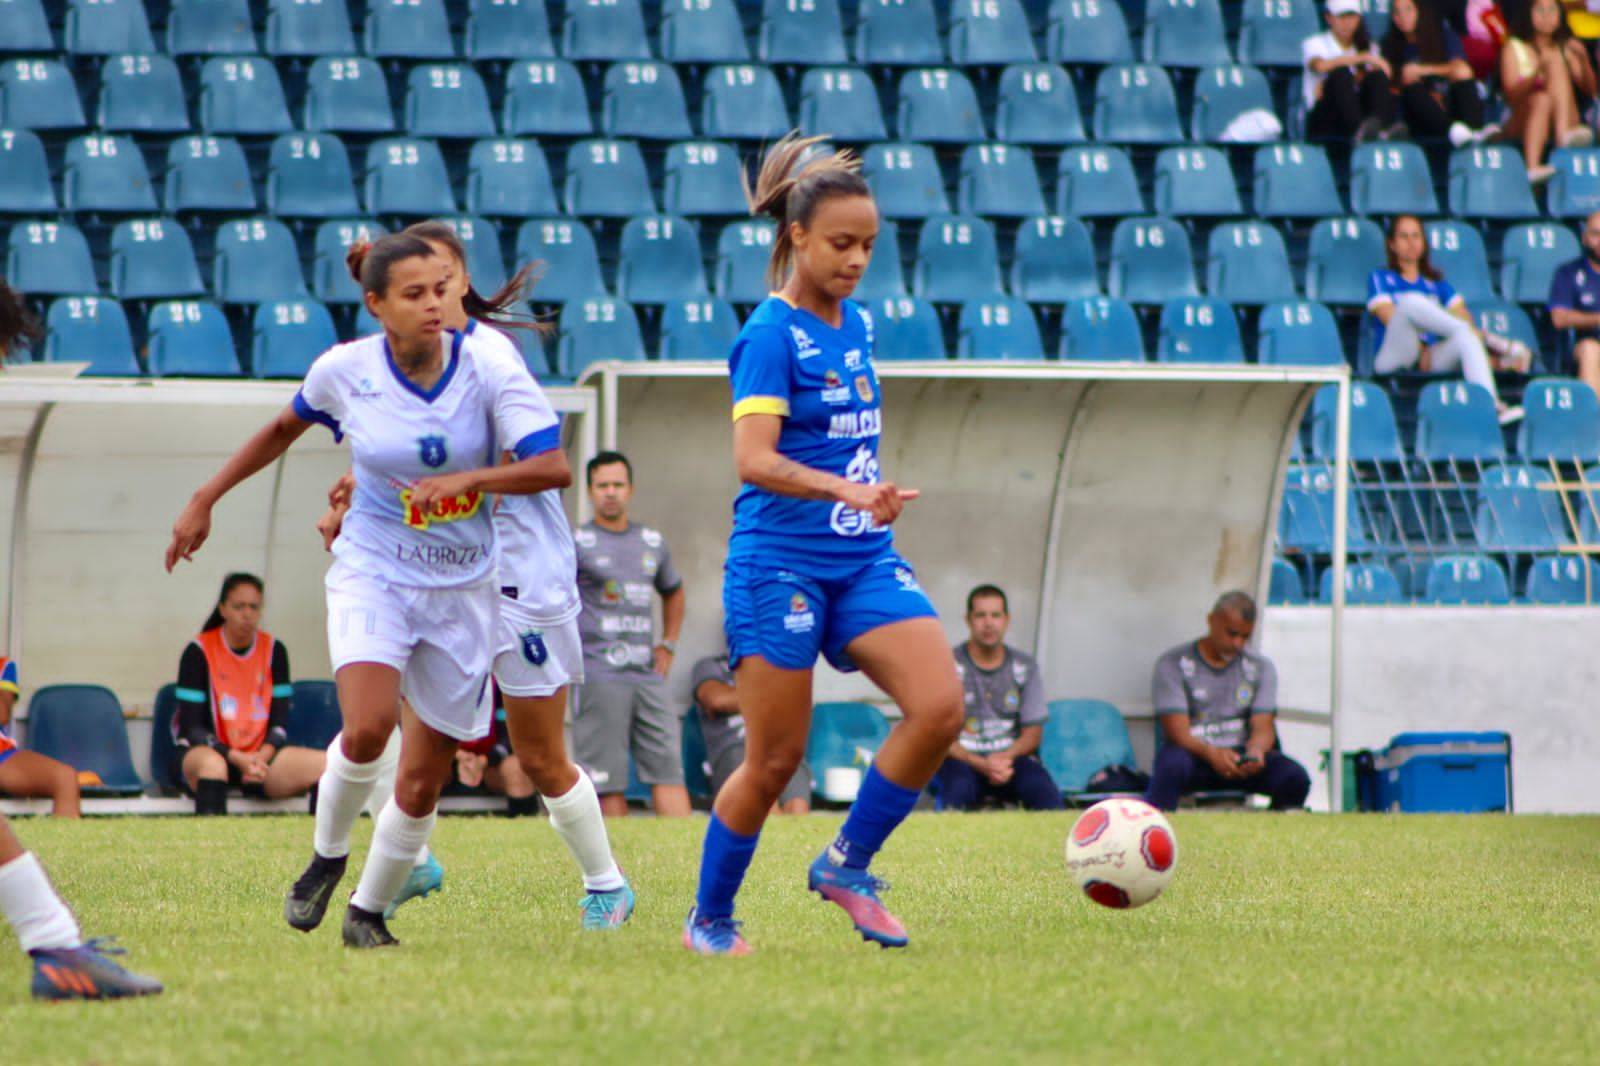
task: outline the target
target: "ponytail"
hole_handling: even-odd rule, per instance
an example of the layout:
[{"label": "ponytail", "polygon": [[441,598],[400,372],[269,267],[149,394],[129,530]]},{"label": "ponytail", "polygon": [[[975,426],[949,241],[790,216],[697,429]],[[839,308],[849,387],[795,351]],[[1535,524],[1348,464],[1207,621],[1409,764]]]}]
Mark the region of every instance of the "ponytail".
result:
[{"label": "ponytail", "polygon": [[232,591],[239,586],[245,584],[252,585],[260,593],[264,593],[264,585],[260,578],[252,574],[244,572],[229,573],[224,579],[216,603],[200,632],[207,632],[221,627],[224,623],[220,608],[227,600]]},{"label": "ponytail", "polygon": [[386,294],[392,269],[395,264],[408,258],[427,258],[434,254],[431,246],[421,239],[402,233],[382,236],[375,241],[358,241],[347,248],[346,263],[351,275],[365,292],[381,297]]},{"label": "ponytail", "polygon": [[28,307],[21,294],[0,280],[0,362],[4,362],[17,348],[35,346],[43,338],[43,330],[37,318]]},{"label": "ponytail", "polygon": [[808,160],[804,156],[814,146],[827,140],[825,136],[804,136],[793,130],[773,145],[762,162],[753,190],[744,172],[740,176],[751,215],[772,217],[777,227],[765,281],[773,290],[783,286],[793,268],[794,250],[790,224],[808,225],[818,206],[828,199],[856,196],[872,197],[870,187],[860,173],[860,159],[848,149],[818,154]]},{"label": "ponytail", "polygon": [[[481,295],[469,284],[462,299],[463,309],[469,317],[487,324],[504,328],[542,330],[543,324],[532,319],[514,314],[510,309],[533,285],[538,275],[537,264],[527,264],[520,268],[510,280],[492,295],[487,298]],[[429,220],[408,226],[403,233],[429,243],[445,246],[465,270],[466,264],[465,248],[454,228],[444,221]]]}]

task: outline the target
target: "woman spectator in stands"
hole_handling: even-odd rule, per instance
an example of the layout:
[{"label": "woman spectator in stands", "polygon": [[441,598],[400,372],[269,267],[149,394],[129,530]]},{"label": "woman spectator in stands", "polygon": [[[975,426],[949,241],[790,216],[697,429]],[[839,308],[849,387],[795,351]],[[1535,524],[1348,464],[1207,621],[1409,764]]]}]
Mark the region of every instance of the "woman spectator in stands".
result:
[{"label": "woman spectator in stands", "polygon": [[1477,331],[1464,299],[1431,263],[1428,244],[1421,221],[1414,215],[1399,215],[1391,221],[1386,237],[1387,266],[1369,275],[1367,308],[1375,320],[1375,373],[1386,374],[1413,367],[1423,372],[1459,369],[1467,381],[1485,388],[1494,399],[1502,424],[1522,416],[1521,408],[1507,406],[1499,397],[1492,371],[1500,369],[1524,373],[1531,367],[1532,353],[1522,344]]},{"label": "woman spectator in stands", "polygon": [[1400,96],[1402,116],[1413,138],[1447,138],[1455,148],[1480,143],[1498,134],[1498,126],[1485,126],[1485,102],[1457,33],[1442,22],[1436,9],[1421,0],[1392,0],[1390,28],[1381,45],[1381,53],[1394,73]]},{"label": "woman spectator in stands", "polygon": [[1546,182],[1556,171],[1545,160],[1545,150],[1551,141],[1563,148],[1587,147],[1595,142],[1593,131],[1583,122],[1583,109],[1596,93],[1596,73],[1581,42],[1572,37],[1558,0],[1532,0],[1530,4],[1513,6],[1507,14],[1511,34],[1500,56],[1500,83],[1512,116],[1504,129],[1506,138],[1521,141],[1530,182]]},{"label": "woman spectator in stands", "polygon": [[77,773],[72,767],[36,752],[22,750],[11,737],[11,725],[20,690],[18,666],[15,660],[0,655],[0,795],[19,797],[49,797],[52,802],[52,814],[58,817],[75,818],[80,817],[80,788]]},{"label": "woman spectator in stands", "polygon": [[274,799],[306,793],[318,780],[324,770],[324,751],[287,745],[286,727],[292,699],[288,656],[283,644],[259,628],[263,599],[263,582],[251,574],[235,573],[225,577],[216,605],[200,634],[186,648],[181,659],[177,685],[178,710],[173,723],[177,765],[175,775],[196,799],[196,814],[226,814],[227,789],[232,785]]},{"label": "woman spectator in stands", "polygon": [[1327,0],[1324,16],[1327,30],[1302,41],[1302,89],[1306,108],[1308,136],[1315,140],[1347,141],[1353,137],[1358,142],[1377,139],[1395,122],[1396,102],[1390,86],[1392,73],[1387,62],[1378,54],[1364,24],[1359,0]]}]

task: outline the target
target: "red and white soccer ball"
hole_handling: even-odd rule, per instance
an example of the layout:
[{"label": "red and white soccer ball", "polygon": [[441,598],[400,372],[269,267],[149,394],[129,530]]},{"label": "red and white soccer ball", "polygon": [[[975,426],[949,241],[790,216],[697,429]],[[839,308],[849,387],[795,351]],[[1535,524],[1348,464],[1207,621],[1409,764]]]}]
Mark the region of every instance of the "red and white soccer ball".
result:
[{"label": "red and white soccer ball", "polygon": [[1159,810],[1139,800],[1112,798],[1097,803],[1086,810],[1075,823],[1066,842],[1067,869],[1084,893],[1094,902],[1117,910],[1139,907],[1157,898],[1171,880],[1177,866],[1178,848],[1171,826]]}]

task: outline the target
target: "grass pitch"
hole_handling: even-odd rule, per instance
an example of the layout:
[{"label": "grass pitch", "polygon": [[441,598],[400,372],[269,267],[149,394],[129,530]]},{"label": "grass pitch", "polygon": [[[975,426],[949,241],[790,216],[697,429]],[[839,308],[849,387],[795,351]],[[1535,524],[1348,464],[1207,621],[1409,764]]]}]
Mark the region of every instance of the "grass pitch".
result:
[{"label": "grass pitch", "polygon": [[[756,955],[742,960],[693,958],[679,946],[705,822],[636,819],[612,827],[615,847],[640,896],[635,919],[614,935],[579,932],[576,874],[557,838],[540,820],[442,819],[434,843],[447,872],[445,893],[404,907],[392,924],[400,949],[356,954],[339,946],[337,905],[318,932],[302,936],[281,923],[281,898],[309,854],[310,819],[20,821],[17,831],[42,858],[89,934],[119,934],[135,967],[167,981],[166,996],[124,1003],[36,1005],[26,996],[29,971],[9,935],[0,932],[0,1063],[609,1063],[873,1061],[1169,1063],[1350,1062],[1600,1062],[1600,818],[1180,815],[1173,819],[1181,850],[1177,878],[1163,898],[1137,912],[1105,912],[1074,893],[1061,853],[1070,815],[914,815],[876,864],[897,886],[888,901],[911,929],[912,946],[896,953],[861,943],[839,910],[804,892],[804,868],[839,824],[836,814],[770,822],[739,906]],[[371,825],[362,821],[345,890],[352,888]]]}]

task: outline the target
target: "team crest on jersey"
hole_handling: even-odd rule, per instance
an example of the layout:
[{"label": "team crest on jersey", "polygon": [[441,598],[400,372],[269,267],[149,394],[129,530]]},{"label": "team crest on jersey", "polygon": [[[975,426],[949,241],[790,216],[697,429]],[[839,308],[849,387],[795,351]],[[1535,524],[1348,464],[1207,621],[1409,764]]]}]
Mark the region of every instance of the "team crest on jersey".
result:
[{"label": "team crest on jersey", "polygon": [[548,650],[541,631],[534,630],[522,632],[520,638],[523,657],[531,664],[536,667],[543,666],[548,659]]},{"label": "team crest on jersey", "polygon": [[649,528],[643,528],[641,531],[641,539],[645,545],[651,548],[659,548],[662,542],[662,537],[659,531]]},{"label": "team crest on jersey", "polygon": [[784,619],[784,626],[787,631],[794,633],[811,632],[815,625],[815,615],[805,597],[798,592],[791,595],[790,608]]},{"label": "team crest on jersey", "polygon": [[854,378],[855,389],[858,396],[863,403],[873,403],[875,396],[870,379],[864,375]]},{"label": "team crest on jersey", "polygon": [[1250,705],[1254,690],[1252,686],[1248,684],[1243,684],[1239,686],[1236,694],[1237,702],[1240,707],[1244,707]]},{"label": "team crest on jersey", "polygon": [[1019,690],[1013,687],[1008,690],[1004,699],[1004,704],[1007,709],[1013,711],[1018,708],[1020,701]]},{"label": "team crest on jersey", "polygon": [[810,336],[798,326],[790,325],[791,336],[797,348],[797,359],[803,360],[820,354],[821,350]]},{"label": "team crest on jersey", "polygon": [[370,378],[363,377],[357,386],[351,393],[352,399],[374,399],[381,398],[382,394],[381,390],[376,389]]},{"label": "team crest on jersey", "polygon": [[654,576],[657,571],[659,563],[656,555],[650,552],[644,552],[641,557],[641,567],[646,576]]},{"label": "team crest on jersey", "polygon": [[483,494],[476,490],[456,496],[436,500],[427,510],[412,504],[412,489],[408,487],[400,492],[399,497],[406,525],[412,529],[426,530],[436,523],[450,523],[471,518],[477,514],[483,501]]},{"label": "team crest on jersey", "polygon": [[824,374],[824,387],[821,391],[821,399],[828,404],[840,404],[848,402],[849,396],[849,389],[844,385],[841,375],[835,370],[829,367]]},{"label": "team crest on jersey", "polygon": [[602,599],[608,604],[616,605],[622,602],[622,590],[617,580],[607,580],[602,587]]},{"label": "team crest on jersey", "polygon": [[446,440],[442,435],[427,435],[418,439],[421,463],[431,468],[438,468],[444,465],[448,459]]}]

